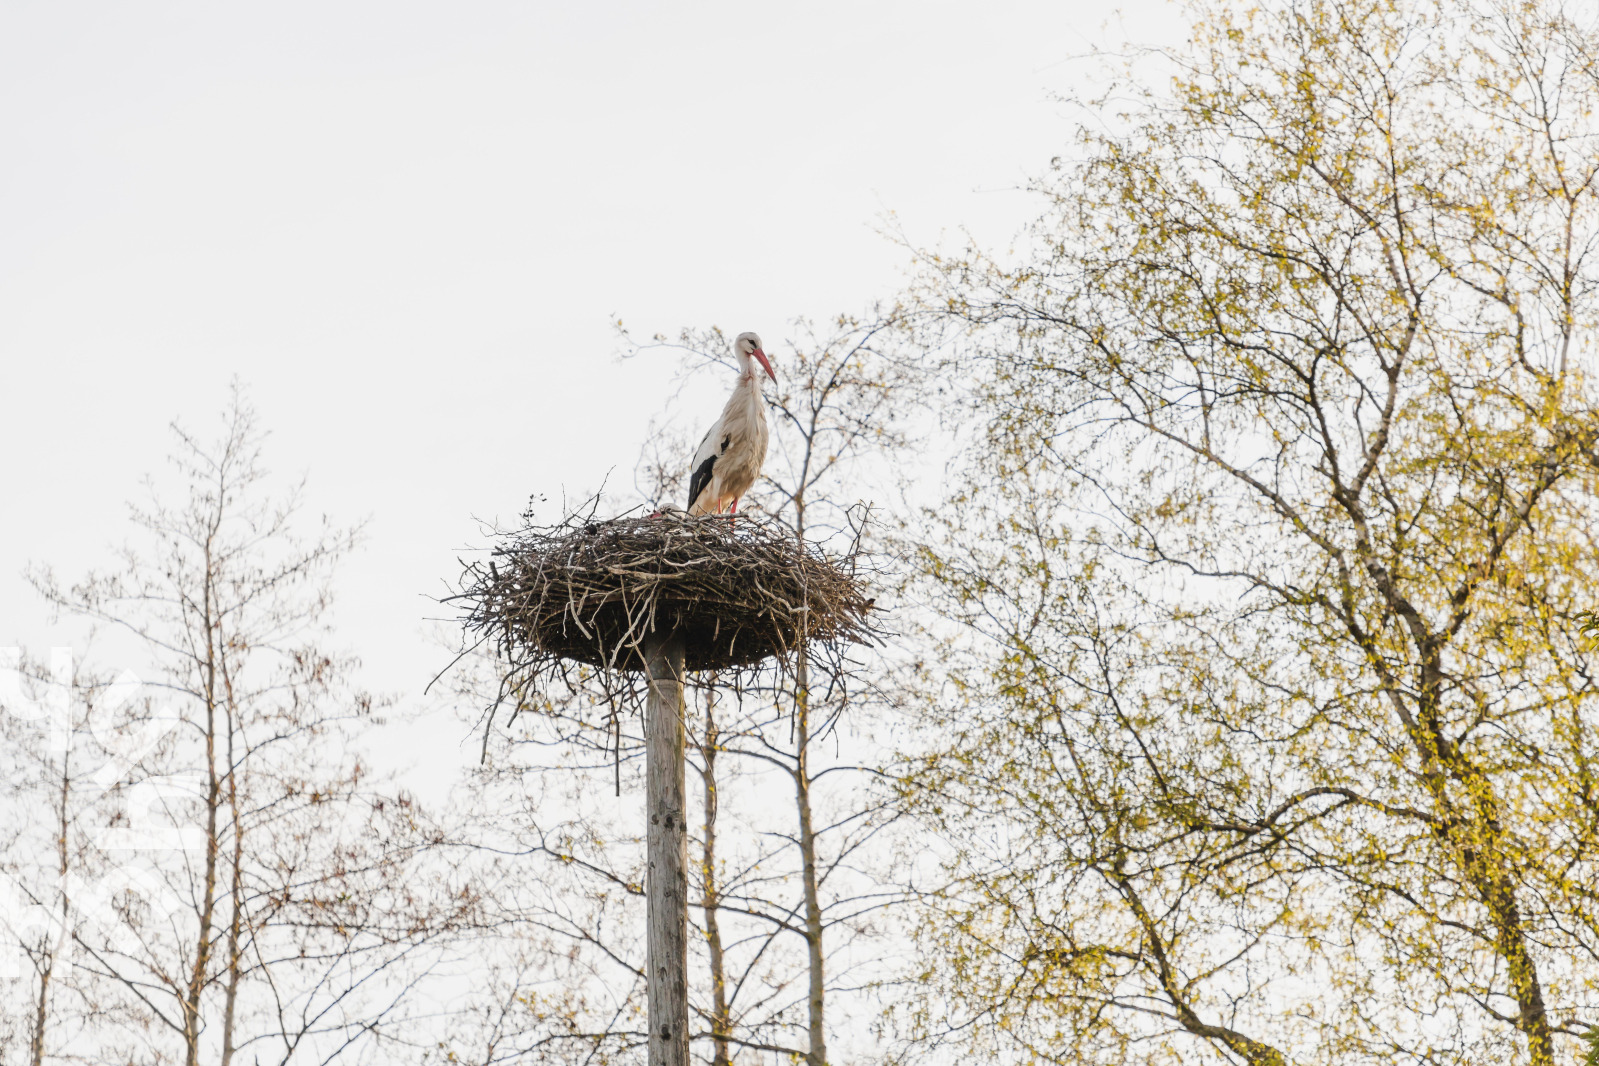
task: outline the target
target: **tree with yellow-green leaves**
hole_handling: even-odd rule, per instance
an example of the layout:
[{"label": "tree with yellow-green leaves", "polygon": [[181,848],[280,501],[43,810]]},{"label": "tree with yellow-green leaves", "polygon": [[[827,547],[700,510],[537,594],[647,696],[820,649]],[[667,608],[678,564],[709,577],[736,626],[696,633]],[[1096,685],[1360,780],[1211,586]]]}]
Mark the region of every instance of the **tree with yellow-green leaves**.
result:
[{"label": "tree with yellow-green leaves", "polygon": [[974,406],[988,428],[922,557],[929,589],[972,639],[948,667],[936,741],[911,764],[905,800],[949,842],[950,887],[929,900],[926,988],[911,1034],[1017,1062],[1575,1063],[1599,1022],[1599,667],[1581,615],[1599,596],[1599,389],[1594,380],[1595,238],[1599,233],[1599,44],[1591,13],[1544,3],[1304,2],[1200,9],[1189,46],[1106,98],[1073,159],[1056,164],[1029,256],[927,256],[926,307],[967,332],[959,372],[981,378]]}]

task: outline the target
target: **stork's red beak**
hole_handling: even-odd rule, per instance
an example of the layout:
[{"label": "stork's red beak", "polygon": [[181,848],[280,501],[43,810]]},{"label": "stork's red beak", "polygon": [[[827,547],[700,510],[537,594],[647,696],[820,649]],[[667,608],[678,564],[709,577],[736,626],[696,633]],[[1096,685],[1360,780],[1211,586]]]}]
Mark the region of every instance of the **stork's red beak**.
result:
[{"label": "stork's red beak", "polygon": [[759,361],[765,371],[774,383],[776,382],[775,374],[763,350],[757,347],[753,353],[754,358]]}]

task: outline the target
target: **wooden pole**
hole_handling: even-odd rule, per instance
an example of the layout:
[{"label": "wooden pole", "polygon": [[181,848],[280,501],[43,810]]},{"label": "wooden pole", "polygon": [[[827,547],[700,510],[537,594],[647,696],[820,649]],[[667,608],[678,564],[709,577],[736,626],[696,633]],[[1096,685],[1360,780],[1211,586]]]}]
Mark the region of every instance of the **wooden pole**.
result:
[{"label": "wooden pole", "polygon": [[644,648],[650,682],[646,712],[647,832],[647,983],[649,1037],[648,1066],[689,1066],[689,1046],[687,986],[687,860],[685,807],[684,712],[684,641],[672,632],[649,636]]}]

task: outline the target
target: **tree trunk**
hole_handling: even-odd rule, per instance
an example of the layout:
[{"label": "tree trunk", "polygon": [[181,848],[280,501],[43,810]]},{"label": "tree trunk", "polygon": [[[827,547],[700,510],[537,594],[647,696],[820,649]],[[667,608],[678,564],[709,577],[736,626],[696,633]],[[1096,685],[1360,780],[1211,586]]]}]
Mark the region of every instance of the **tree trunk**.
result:
[{"label": "tree trunk", "polygon": [[202,615],[197,621],[204,626],[205,644],[198,662],[205,710],[206,812],[206,851],[201,899],[196,900],[198,924],[195,940],[195,955],[182,1002],[182,1032],[185,1048],[185,1066],[199,1066],[201,996],[207,984],[216,900],[217,869],[219,858],[219,815],[221,779],[217,771],[218,659],[224,654],[216,608],[218,564],[212,550],[222,515],[214,512],[210,517],[204,548],[202,584]]},{"label": "tree trunk", "polygon": [[702,780],[705,817],[702,860],[703,908],[712,983],[712,1008],[713,1066],[731,1066],[729,1035],[731,1027],[726,996],[724,951],[719,926],[719,892],[716,877],[716,829],[718,797],[715,769],[719,736],[714,717],[714,686],[706,692],[706,714],[704,736],[700,749],[703,762]]},{"label": "tree trunk", "polygon": [[[808,633],[802,629],[796,659],[795,686],[796,794],[805,914],[805,936],[808,954],[808,1049],[805,1066],[825,1066],[827,1058],[825,1035],[825,959],[817,861],[810,792],[809,759],[809,684]],[[795,498],[795,534],[802,552],[805,544],[805,502],[803,490]]]},{"label": "tree trunk", "polygon": [[649,1066],[689,1066],[689,1050],[687,986],[687,870],[683,701],[684,645],[682,638],[670,633],[654,633],[646,640],[645,654],[650,682],[646,716],[647,828],[647,970]]},{"label": "tree trunk", "polygon": [[48,1008],[51,979],[55,964],[65,946],[70,927],[70,902],[67,892],[67,876],[69,868],[70,800],[71,768],[69,747],[62,755],[60,790],[58,796],[57,852],[59,880],[61,928],[53,937],[40,969],[34,1024],[30,1042],[30,1066],[43,1066],[48,1022]]},{"label": "tree trunk", "polygon": [[220,801],[220,781],[216,768],[215,730],[216,707],[208,702],[206,719],[205,752],[208,778],[206,789],[206,849],[201,899],[196,901],[198,908],[198,928],[195,935],[195,954],[182,1001],[182,1033],[185,1050],[185,1066],[199,1066],[201,995],[206,986],[210,961],[215,904],[219,842],[218,809]]},{"label": "tree trunk", "polygon": [[810,738],[808,707],[808,656],[803,642],[799,650],[796,674],[796,758],[795,775],[805,911],[805,935],[808,951],[808,1021],[809,1047],[805,1066],[825,1066],[827,1060],[824,1023],[825,988],[822,914],[820,905],[816,848],[809,789],[810,782],[808,753]]},{"label": "tree trunk", "polygon": [[230,918],[227,941],[226,982],[222,1026],[222,1047],[219,1066],[232,1066],[235,1053],[235,1028],[238,994],[242,976],[241,957],[241,934],[243,894],[242,864],[244,828],[241,820],[238,793],[237,765],[233,742],[239,733],[231,671],[223,669],[227,693],[228,740],[227,745],[229,815],[233,840],[232,866],[230,880]]}]

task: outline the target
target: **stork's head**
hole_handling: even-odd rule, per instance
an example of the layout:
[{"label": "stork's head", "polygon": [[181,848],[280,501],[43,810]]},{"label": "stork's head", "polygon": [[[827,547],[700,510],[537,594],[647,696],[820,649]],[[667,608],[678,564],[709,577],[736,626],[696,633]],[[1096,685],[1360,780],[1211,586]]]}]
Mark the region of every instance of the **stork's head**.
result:
[{"label": "stork's head", "polygon": [[762,348],[759,336],[753,332],[743,332],[736,339],[734,347],[741,369],[745,373],[753,373],[752,359],[758,361],[769,377],[775,382],[775,374],[767,357]]}]

